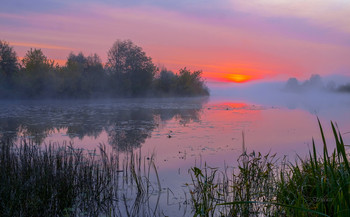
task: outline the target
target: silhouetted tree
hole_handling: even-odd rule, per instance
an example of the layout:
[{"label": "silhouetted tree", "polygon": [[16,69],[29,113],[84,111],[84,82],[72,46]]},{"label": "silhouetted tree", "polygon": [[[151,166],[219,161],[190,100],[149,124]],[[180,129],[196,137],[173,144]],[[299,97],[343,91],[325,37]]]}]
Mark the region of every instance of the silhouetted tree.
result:
[{"label": "silhouetted tree", "polygon": [[296,78],[289,78],[285,86],[285,90],[287,91],[296,92],[302,92],[316,90],[327,90],[327,89],[324,85],[321,76],[317,74],[312,74],[309,79],[304,81],[300,83]]},{"label": "silhouetted tree", "polygon": [[196,71],[192,72],[189,70],[185,68],[181,69],[180,70],[178,76],[176,87],[176,92],[180,95],[182,96],[209,95],[209,93],[208,88],[205,86],[204,82],[201,77],[202,73],[202,71]]},{"label": "silhouetted tree", "polygon": [[285,86],[285,89],[288,91],[301,91],[300,89],[300,85],[298,80],[297,79],[293,77],[294,78],[289,78]]},{"label": "silhouetted tree", "polygon": [[303,88],[307,89],[318,88],[324,88],[324,84],[323,84],[321,76],[317,74],[312,74],[314,75],[311,75],[309,80],[307,80],[302,84]]},{"label": "silhouetted tree", "polygon": [[30,49],[26,54],[22,61],[21,78],[21,85],[24,89],[24,93],[29,97],[50,96],[56,89],[56,85],[55,87],[56,82],[54,81],[56,68],[58,67],[53,60],[49,60],[43,53],[41,49]]},{"label": "silhouetted tree", "polygon": [[151,58],[145,55],[147,54],[142,50],[142,48],[135,45],[132,41],[128,40],[123,41],[117,40],[109,51],[108,54],[108,61],[106,66],[110,76],[116,92],[128,96],[132,96],[143,95],[150,89],[155,73],[157,69],[153,63]]},{"label": "silhouetted tree", "polygon": [[170,95],[174,94],[178,77],[177,76],[174,72],[170,71],[169,71],[165,68],[163,68],[160,73],[158,77],[156,79],[154,83],[155,87],[155,93],[158,95]]},{"label": "silhouetted tree", "polygon": [[48,59],[44,54],[41,49],[29,49],[19,65],[16,54],[7,42],[0,41],[0,98],[12,97],[37,98],[48,97],[81,98],[105,96],[111,97],[116,96],[120,97],[141,96],[188,96],[209,95],[208,89],[201,77],[202,71],[197,71],[191,72],[185,68],[180,70],[178,74],[172,72],[164,69],[156,76],[158,69],[142,49],[129,40],[121,41],[117,40],[108,53],[108,61],[104,69],[100,57],[96,54],[85,57],[81,52],[77,54],[70,53],[68,57],[65,66],[61,67],[52,60]]},{"label": "silhouetted tree", "polygon": [[106,76],[101,59],[97,54],[94,54],[87,57],[87,67],[85,76],[86,76],[87,87],[94,91],[94,93],[100,93],[104,91],[105,91]]},{"label": "silhouetted tree", "polygon": [[59,75],[60,81],[60,85],[58,91],[59,91],[59,95],[66,96],[75,96],[83,94],[83,92],[81,86],[81,82],[82,74],[85,69],[87,64],[87,60],[84,55],[80,52],[77,56],[71,52],[67,58],[66,66],[61,69]]},{"label": "silhouetted tree", "polygon": [[14,86],[14,82],[15,76],[19,69],[19,65],[17,60],[17,56],[12,46],[11,48],[8,43],[4,41],[0,40],[0,96],[2,97],[7,96],[11,93],[9,93]]},{"label": "silhouetted tree", "polygon": [[67,59],[66,66],[61,70],[60,75],[60,79],[61,81],[59,89],[59,95],[67,96],[84,97],[88,97],[102,89],[105,76],[104,70],[102,65],[101,60],[97,54],[92,55],[85,57],[81,52],[76,55],[71,52]]},{"label": "silhouetted tree", "polygon": [[350,83],[348,83],[344,85],[340,85],[337,89],[337,91],[342,92],[348,92],[349,94],[350,90]]}]

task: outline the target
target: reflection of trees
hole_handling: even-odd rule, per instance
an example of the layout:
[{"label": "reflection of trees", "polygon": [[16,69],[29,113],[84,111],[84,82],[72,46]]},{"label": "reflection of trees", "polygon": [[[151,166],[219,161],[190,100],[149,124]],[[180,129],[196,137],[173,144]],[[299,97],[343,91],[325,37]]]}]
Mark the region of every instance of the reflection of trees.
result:
[{"label": "reflection of trees", "polygon": [[156,111],[156,114],[159,115],[161,121],[167,121],[172,119],[173,118],[174,118],[179,121],[180,124],[184,126],[192,121],[199,121],[200,117],[199,112],[200,109],[164,109],[160,109]]},{"label": "reflection of trees", "polygon": [[114,120],[107,131],[109,138],[108,137],[109,143],[119,150],[124,151],[140,146],[141,144],[145,142],[146,138],[150,137],[152,132],[156,128],[156,123],[154,117],[154,112],[149,109],[136,109],[134,110],[123,110],[118,113],[118,119]]},{"label": "reflection of trees", "polygon": [[14,141],[17,136],[17,132],[19,125],[18,121],[14,119],[10,118],[2,118],[0,122],[0,141]]},{"label": "reflection of trees", "polygon": [[51,125],[44,125],[42,124],[38,125],[29,123],[31,124],[29,125],[27,125],[21,124],[19,128],[18,129],[19,135],[25,137],[29,137],[34,143],[41,144],[44,140],[55,128]]},{"label": "reflection of trees", "polygon": [[163,102],[159,103],[147,102],[137,102],[134,100],[125,100],[120,102],[88,103],[86,101],[76,102],[65,102],[61,104],[57,102],[40,103],[33,103],[29,105],[10,103],[0,105],[0,140],[6,140],[15,141],[18,136],[24,136],[31,139],[35,142],[42,143],[47,136],[54,131],[62,130],[66,130],[67,135],[71,138],[82,138],[86,136],[97,138],[103,131],[107,131],[109,144],[118,150],[125,151],[138,147],[148,139],[153,131],[161,122],[165,122],[174,118],[184,125],[192,121],[198,121],[200,118],[200,111],[202,107],[203,100],[196,101],[190,100],[179,103],[175,102]]}]

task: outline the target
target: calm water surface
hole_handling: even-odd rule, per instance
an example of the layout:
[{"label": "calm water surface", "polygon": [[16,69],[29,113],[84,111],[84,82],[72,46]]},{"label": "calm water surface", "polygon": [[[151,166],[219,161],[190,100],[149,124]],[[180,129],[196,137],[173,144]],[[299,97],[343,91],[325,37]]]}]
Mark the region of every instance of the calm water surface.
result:
[{"label": "calm water surface", "polygon": [[[311,105],[305,105],[301,103],[280,101],[275,103],[256,100],[235,100],[227,98],[161,99],[100,100],[96,101],[83,100],[67,101],[2,101],[0,105],[0,138],[17,142],[24,137],[40,143],[56,143],[71,142],[75,147],[91,150],[96,149],[99,144],[105,144],[108,150],[122,153],[139,152],[144,160],[155,154],[155,160],[164,193],[160,195],[160,206],[163,210],[164,214],[176,212],[181,216],[188,211],[183,202],[187,196],[184,184],[190,182],[188,171],[191,166],[204,166],[204,162],[211,167],[235,166],[237,158],[242,151],[243,135],[248,152],[253,150],[265,153],[270,151],[280,157],[286,155],[293,160],[297,154],[304,156],[308,152],[313,136],[321,148],[319,131],[316,115],[320,118],[324,126],[328,142],[333,142],[329,124],[330,120],[336,121],[339,127],[344,134],[345,143],[350,145],[350,118],[350,100],[347,95],[340,103],[315,103]],[[159,199],[155,197],[154,202]]]}]

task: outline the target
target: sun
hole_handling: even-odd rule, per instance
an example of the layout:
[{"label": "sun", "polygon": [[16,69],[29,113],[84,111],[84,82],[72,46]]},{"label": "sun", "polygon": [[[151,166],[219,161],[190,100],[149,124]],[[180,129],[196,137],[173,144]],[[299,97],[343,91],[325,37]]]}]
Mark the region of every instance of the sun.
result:
[{"label": "sun", "polygon": [[244,83],[249,81],[252,80],[252,76],[251,75],[237,74],[228,74],[224,77],[229,81],[239,83]]}]

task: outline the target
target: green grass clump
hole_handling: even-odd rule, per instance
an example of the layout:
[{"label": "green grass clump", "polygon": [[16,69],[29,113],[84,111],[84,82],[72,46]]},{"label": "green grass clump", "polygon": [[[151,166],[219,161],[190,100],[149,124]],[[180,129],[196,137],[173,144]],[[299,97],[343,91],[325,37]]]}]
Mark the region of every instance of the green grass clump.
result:
[{"label": "green grass clump", "polygon": [[217,168],[210,168],[206,166],[202,169],[195,167],[191,169],[192,181],[190,188],[195,216],[350,216],[350,170],[348,156],[342,136],[333,123],[331,123],[336,147],[331,155],[328,153],[326,141],[321,124],[319,123],[320,130],[323,142],[323,155],[318,157],[314,141],[307,160],[299,157],[299,161],[295,163],[291,163],[284,159],[281,162],[275,159],[275,155],[255,153],[248,154],[244,151],[238,160],[238,165],[237,169],[231,173],[223,172],[219,172]]},{"label": "green grass clump", "polygon": [[[309,154],[309,158],[305,160],[300,160],[299,164],[290,165],[287,170],[282,170],[280,173],[280,179],[278,183],[278,189],[277,200],[282,203],[287,204],[291,204],[298,207],[302,207],[324,213],[330,216],[350,216],[350,170],[348,156],[346,152],[344,143],[340,132],[336,128],[333,123],[331,123],[336,146],[335,150],[329,155],[325,138],[321,124],[319,121],[319,125],[323,142],[323,156],[317,156],[314,140],[313,143],[313,147]],[[299,210],[286,210],[289,215],[305,216],[307,215]]]}]

